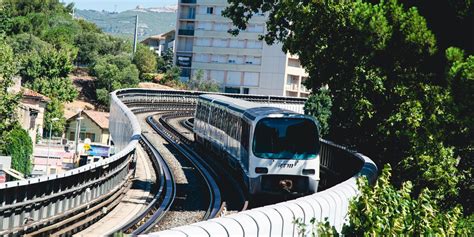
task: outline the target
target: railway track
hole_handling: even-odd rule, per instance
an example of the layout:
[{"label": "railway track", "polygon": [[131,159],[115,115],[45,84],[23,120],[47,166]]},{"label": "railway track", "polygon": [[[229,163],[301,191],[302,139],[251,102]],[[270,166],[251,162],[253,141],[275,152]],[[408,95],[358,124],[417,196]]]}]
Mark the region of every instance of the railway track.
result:
[{"label": "railway track", "polygon": [[135,235],[145,233],[152,229],[164,216],[171,206],[176,195],[176,184],[170,168],[159,152],[151,144],[147,137],[143,136],[140,142],[148,154],[152,161],[158,176],[158,189],[153,199],[143,211],[134,217],[126,224],[112,231],[112,233],[125,233]]},{"label": "railway track", "polygon": [[[247,209],[249,205],[248,196],[246,192],[241,188],[244,187],[243,181],[239,180],[238,175],[233,173],[228,167],[226,167],[211,154],[205,154],[202,152],[198,152],[196,148],[193,140],[182,131],[185,130],[192,133],[192,125],[184,125],[188,119],[182,119],[192,116],[192,112],[179,111],[165,114],[158,119],[158,122],[168,129],[172,133],[177,137],[178,137],[183,146],[190,150],[198,157],[202,157],[201,159],[213,172],[216,177],[218,177],[219,183],[223,192],[223,198],[225,201],[227,214],[243,211]],[[184,121],[172,123],[171,121],[176,119]],[[173,125],[180,125],[184,129],[179,129]]]},{"label": "railway track", "polygon": [[193,150],[188,147],[183,145],[181,138],[174,132],[166,122],[166,125],[159,123],[153,119],[153,116],[149,116],[147,119],[147,123],[159,134],[190,162],[195,166],[203,178],[207,187],[208,191],[209,199],[209,206],[205,214],[202,219],[204,220],[216,217],[220,215],[224,209],[225,205],[222,201],[220,188],[215,179],[217,177],[211,168],[199,157],[195,154]]}]

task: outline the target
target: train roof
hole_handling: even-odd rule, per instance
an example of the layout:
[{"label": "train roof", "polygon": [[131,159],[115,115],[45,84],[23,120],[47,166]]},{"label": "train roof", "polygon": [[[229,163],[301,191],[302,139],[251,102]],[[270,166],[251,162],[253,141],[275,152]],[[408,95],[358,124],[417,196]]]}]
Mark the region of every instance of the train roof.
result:
[{"label": "train roof", "polygon": [[275,107],[267,106],[254,102],[246,101],[241,99],[233,98],[221,95],[211,94],[205,94],[199,96],[200,98],[213,103],[219,104],[237,112],[241,113],[245,116],[252,120],[253,120],[257,117],[271,114],[280,113],[288,113],[295,114],[295,112],[288,110]]}]

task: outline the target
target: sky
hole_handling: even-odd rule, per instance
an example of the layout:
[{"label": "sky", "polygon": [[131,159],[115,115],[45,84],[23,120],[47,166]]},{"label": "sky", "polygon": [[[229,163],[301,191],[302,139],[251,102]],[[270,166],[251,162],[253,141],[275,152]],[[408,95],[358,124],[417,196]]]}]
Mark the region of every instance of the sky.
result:
[{"label": "sky", "polygon": [[134,9],[138,5],[148,8],[149,7],[159,7],[172,5],[176,5],[178,2],[178,0],[60,0],[61,2],[68,3],[74,2],[76,8],[81,9],[89,9],[101,11],[102,10],[111,11],[115,11],[115,10],[119,12],[127,10]]}]

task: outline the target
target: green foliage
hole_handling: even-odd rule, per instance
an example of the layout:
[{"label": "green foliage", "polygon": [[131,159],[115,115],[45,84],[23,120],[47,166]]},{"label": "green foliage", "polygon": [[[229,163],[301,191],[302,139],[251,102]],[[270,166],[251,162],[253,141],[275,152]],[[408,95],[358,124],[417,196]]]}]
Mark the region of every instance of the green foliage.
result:
[{"label": "green foliage", "polygon": [[135,87],[139,84],[139,72],[135,65],[131,62],[130,58],[126,55],[120,55],[116,56],[110,55],[99,59],[95,65],[93,66],[91,71],[93,75],[97,77],[96,86],[97,90],[96,91],[97,98],[101,103],[106,104],[108,103],[109,99],[108,93],[122,88]]},{"label": "green foliage", "polygon": [[[60,136],[64,130],[66,124],[66,120],[63,115],[64,113],[64,107],[61,101],[55,98],[53,98],[47,105],[45,111],[43,134],[45,136],[49,136],[50,128],[52,124],[52,134],[56,136]],[[60,119],[56,121],[52,121],[53,118],[57,118]]]},{"label": "green foliage", "polygon": [[9,44],[13,49],[14,53],[18,55],[22,55],[35,52],[36,53],[43,51],[47,51],[52,50],[52,45],[31,34],[23,33],[21,34],[15,35],[8,38],[7,39]]},{"label": "green foliage", "polygon": [[453,105],[451,107],[456,118],[450,128],[450,132],[447,139],[451,145],[455,145],[455,152],[460,156],[459,167],[464,173],[466,177],[462,182],[460,186],[460,195],[458,199],[463,205],[467,213],[473,213],[472,198],[474,195],[473,166],[474,168],[474,92],[474,55],[466,56],[463,50],[456,48],[448,48],[445,53],[448,63],[446,72],[450,89],[453,96]]},{"label": "green foliage", "polygon": [[135,53],[133,58],[133,62],[139,70],[142,81],[144,81],[144,79],[142,75],[146,73],[152,73],[156,72],[157,68],[157,55],[147,47],[145,45],[139,44],[136,53]]},{"label": "green foliage", "polygon": [[413,236],[445,236],[464,235],[469,236],[472,230],[461,225],[462,213],[461,208],[455,207],[446,211],[441,211],[437,206],[437,201],[432,198],[432,193],[427,189],[422,190],[418,195],[413,196],[413,185],[410,181],[403,183],[399,190],[390,184],[390,166],[386,166],[374,187],[370,187],[365,178],[358,179],[358,186],[361,193],[356,199],[351,202],[349,210],[350,219],[349,224],[343,228],[343,234],[350,236],[360,236],[364,235],[377,236],[383,235],[394,236],[404,235]]},{"label": "green foliage", "polygon": [[73,67],[70,56],[67,52],[63,51],[58,51],[54,49],[49,50],[44,50],[37,52],[36,51],[29,54],[25,55],[24,60],[20,74],[25,82],[33,83],[36,79],[45,78],[53,78],[57,77],[62,78],[66,78],[71,71]]},{"label": "green foliage", "polygon": [[18,72],[17,64],[15,61],[13,51],[9,45],[5,43],[4,39],[0,38],[0,153],[5,151],[6,147],[6,138],[8,134],[13,128],[17,121],[15,116],[17,107],[19,102],[21,98],[21,94],[14,94],[9,92],[8,88],[13,85],[13,76]]},{"label": "green foliage", "polygon": [[165,83],[173,81],[180,81],[180,72],[181,72],[179,67],[173,66],[172,68],[167,71],[166,72],[163,77],[163,82]]},{"label": "green foliage", "polygon": [[172,69],[174,67],[173,62],[173,53],[171,49],[168,49],[168,50],[162,53],[162,56],[157,58],[157,66],[158,72],[165,73]]},{"label": "green foliage", "polygon": [[62,50],[49,49],[47,50],[35,51],[25,54],[22,67],[20,74],[25,82],[25,86],[49,97],[57,99],[62,102],[71,102],[77,97],[78,92],[72,83],[72,81],[67,78],[73,67],[71,62],[69,53]]},{"label": "green foliage", "polygon": [[324,222],[319,222],[314,218],[312,218],[309,222],[309,226],[304,223],[300,217],[292,222],[295,224],[298,231],[298,236],[310,236],[314,237],[318,236],[329,237],[334,237],[339,236],[339,234],[335,228],[329,222],[327,217]]},{"label": "green foliage", "polygon": [[27,132],[23,129],[19,127],[15,127],[9,134],[6,140],[6,154],[12,156],[12,168],[28,176],[31,172],[32,167],[31,158],[30,158],[33,152],[33,147],[31,139]]},{"label": "green foliage", "polygon": [[305,103],[304,108],[305,113],[313,116],[319,121],[320,127],[320,132],[321,136],[328,134],[329,130],[329,119],[331,116],[331,111],[332,103],[329,89],[321,88],[316,92],[312,94]]},{"label": "green foliage", "polygon": [[77,63],[85,65],[90,65],[95,63],[98,57],[102,57],[109,54],[114,55],[118,55],[124,52],[131,52],[130,45],[128,42],[106,35],[102,33],[98,33],[94,31],[89,31],[88,30],[76,35],[74,44],[78,47],[78,54],[76,60]]},{"label": "green foliage", "polygon": [[203,70],[199,69],[194,74],[192,78],[186,83],[189,90],[204,91],[213,92],[217,92],[219,91],[219,87],[218,83],[213,80],[209,78],[203,79],[204,74]]},{"label": "green foliage", "polygon": [[71,102],[77,97],[79,93],[73,84],[71,80],[67,78],[51,77],[53,78],[40,78],[35,80],[30,84],[26,84],[26,86],[47,96],[58,100],[61,102]]},{"label": "green foliage", "polygon": [[55,46],[60,46],[65,44],[72,45],[74,42],[74,36],[82,30],[81,26],[78,22],[73,20],[69,14],[64,15],[60,14],[53,14],[48,18],[47,27],[45,27],[41,33],[41,38],[47,42],[48,42]]},{"label": "green foliage", "polygon": [[[380,164],[388,163],[396,166],[393,183],[402,187],[399,191],[388,184],[388,177],[381,179],[385,184],[377,187],[370,194],[368,186],[363,192],[364,199],[359,200],[350,215],[352,231],[348,235],[395,235],[403,233],[411,235],[434,235],[438,234],[453,235],[462,214],[456,203],[464,203],[466,216],[472,213],[472,151],[473,137],[472,130],[474,113],[473,58],[459,49],[451,48],[446,51],[447,71],[443,72],[446,60],[440,56],[439,46],[425,19],[416,8],[403,6],[397,0],[375,1],[276,1],[249,1],[229,0],[230,6],[224,12],[239,29],[245,29],[250,18],[257,13],[265,12],[268,16],[265,34],[260,37],[268,43],[282,42],[284,50],[299,56],[301,64],[311,76],[307,86],[315,91],[322,86],[329,85],[332,104],[328,138],[337,142],[353,146]],[[465,29],[472,33],[472,3],[458,5],[459,17],[471,22],[471,27]],[[438,15],[430,17],[430,27],[445,23]],[[446,32],[436,31],[442,37],[441,50],[446,46]],[[431,8],[432,1],[426,1],[424,9]],[[468,40],[466,35],[455,32]],[[472,49],[472,37],[468,44]],[[237,34],[238,29],[231,32]]]}]

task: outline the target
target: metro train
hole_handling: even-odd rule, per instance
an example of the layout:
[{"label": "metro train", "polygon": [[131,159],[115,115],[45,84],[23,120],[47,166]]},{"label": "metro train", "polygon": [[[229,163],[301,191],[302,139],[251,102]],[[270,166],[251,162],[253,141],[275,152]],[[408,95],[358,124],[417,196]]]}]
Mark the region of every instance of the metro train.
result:
[{"label": "metro train", "polygon": [[206,94],[199,96],[194,117],[194,135],[197,145],[216,154],[228,162],[230,166],[241,174],[249,194],[253,195],[260,194],[309,194],[317,191],[320,175],[319,169],[320,161],[319,153],[320,149],[318,122],[313,117],[278,108],[219,95]]}]

